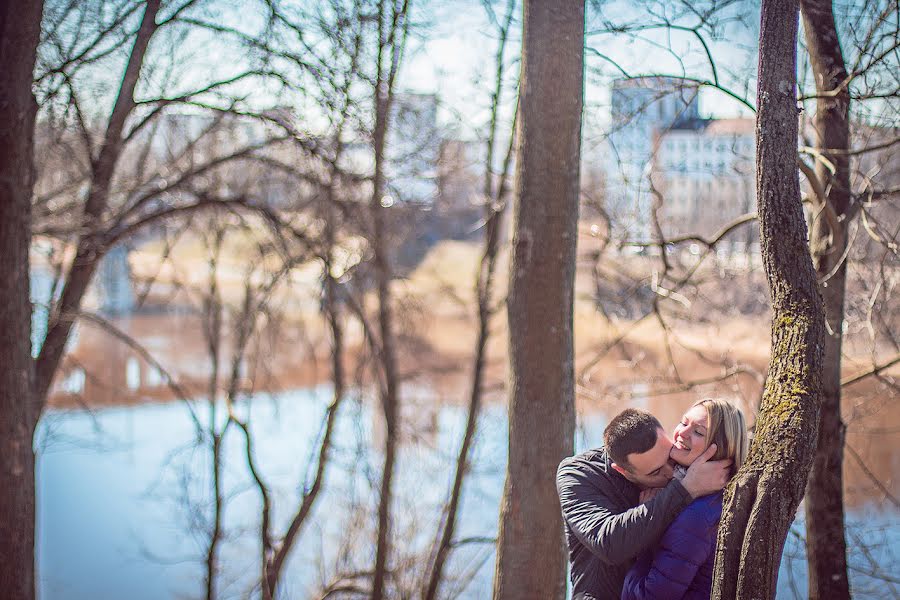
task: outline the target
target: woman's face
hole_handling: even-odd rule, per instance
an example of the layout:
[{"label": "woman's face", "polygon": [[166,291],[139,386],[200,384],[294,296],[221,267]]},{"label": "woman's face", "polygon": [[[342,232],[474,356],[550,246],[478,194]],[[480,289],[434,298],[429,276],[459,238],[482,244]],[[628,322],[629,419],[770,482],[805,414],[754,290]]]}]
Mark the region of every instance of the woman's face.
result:
[{"label": "woman's face", "polygon": [[688,410],[674,430],[673,439],[675,443],[670,455],[672,459],[683,466],[688,466],[705,451],[708,445],[707,433],[708,421],[708,412],[702,405],[697,405]]}]

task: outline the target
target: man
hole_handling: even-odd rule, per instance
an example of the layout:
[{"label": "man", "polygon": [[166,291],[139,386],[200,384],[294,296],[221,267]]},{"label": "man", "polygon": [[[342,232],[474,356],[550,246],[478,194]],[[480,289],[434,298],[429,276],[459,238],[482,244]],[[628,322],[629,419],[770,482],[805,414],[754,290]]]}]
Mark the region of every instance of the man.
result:
[{"label": "man", "polygon": [[[610,422],[604,433],[604,446],[563,460],[557,472],[557,485],[564,521],[570,561],[574,600],[604,600],[620,598],[625,576],[637,555],[655,545],[676,515],[695,498],[721,490],[727,481],[729,461],[709,461],[716,448],[712,444],[688,469],[682,480],[673,479],[673,465],[669,457],[673,444],[656,418],[645,410],[625,409]],[[640,505],[642,492],[661,487],[651,499]]]}]

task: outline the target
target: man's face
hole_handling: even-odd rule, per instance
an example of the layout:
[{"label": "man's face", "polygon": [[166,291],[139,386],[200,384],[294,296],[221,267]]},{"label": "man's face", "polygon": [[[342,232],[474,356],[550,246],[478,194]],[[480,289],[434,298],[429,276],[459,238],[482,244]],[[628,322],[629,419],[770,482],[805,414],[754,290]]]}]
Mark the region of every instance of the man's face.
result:
[{"label": "man's face", "polygon": [[670,453],[674,445],[662,428],[658,428],[656,444],[647,452],[629,454],[628,458],[631,468],[627,469],[614,464],[614,467],[628,479],[643,489],[665,486],[673,476],[673,466],[670,460]]}]

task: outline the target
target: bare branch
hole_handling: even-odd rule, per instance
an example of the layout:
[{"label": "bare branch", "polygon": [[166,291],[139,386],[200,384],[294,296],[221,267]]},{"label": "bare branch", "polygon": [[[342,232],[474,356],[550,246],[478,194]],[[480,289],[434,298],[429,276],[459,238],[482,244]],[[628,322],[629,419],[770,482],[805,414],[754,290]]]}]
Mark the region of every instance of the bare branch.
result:
[{"label": "bare branch", "polygon": [[876,376],[897,364],[900,363],[900,353],[892,358],[885,362],[878,364],[867,370],[852,376],[845,378],[841,381],[841,386],[846,387],[859,382],[871,376]]}]

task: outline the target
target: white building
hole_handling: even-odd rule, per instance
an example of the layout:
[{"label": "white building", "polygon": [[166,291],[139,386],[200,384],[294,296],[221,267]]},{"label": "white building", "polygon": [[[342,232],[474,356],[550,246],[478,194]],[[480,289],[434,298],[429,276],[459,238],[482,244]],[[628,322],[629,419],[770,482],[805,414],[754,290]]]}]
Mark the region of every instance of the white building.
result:
[{"label": "white building", "polygon": [[[385,188],[382,202],[386,207],[398,203],[431,205],[438,197],[439,177],[438,167],[441,143],[437,122],[437,97],[433,94],[397,93],[393,99],[385,151]],[[370,175],[374,170],[374,156],[371,141],[355,140],[346,144],[340,164],[341,168],[362,176]]]},{"label": "white building", "polygon": [[387,162],[386,177],[388,192],[397,196],[399,201],[427,204],[432,204],[438,196],[438,168],[441,141],[437,123],[437,95],[431,94],[397,93],[393,99],[390,123],[386,145]]},{"label": "white building", "polygon": [[[657,239],[652,222],[653,208],[658,196],[662,206],[658,215],[663,234],[667,238],[688,234],[710,236],[732,220],[755,209],[755,146],[754,123],[753,119],[731,119],[713,120],[700,118],[696,87],[675,78],[648,77],[615,81],[612,90],[612,131],[609,137],[610,151],[607,173],[607,209],[613,222],[613,236],[622,239],[645,242]],[[727,238],[720,249],[735,252],[759,250],[754,228],[742,227]]]},{"label": "white building", "polygon": [[653,200],[649,188],[650,167],[656,140],[665,132],[675,127],[687,127],[700,121],[696,88],[686,88],[683,80],[661,77],[614,80],[611,97],[611,132],[609,136],[610,151],[607,160],[607,210],[613,222],[613,235],[619,238],[648,241],[652,238],[650,215]]},{"label": "white building", "polygon": [[[754,120],[750,119],[703,120],[698,126],[687,128],[673,128],[663,133],[657,138],[650,168],[652,185],[662,198],[662,208],[659,216],[664,235],[668,238],[679,235],[696,234],[709,237],[739,216],[754,211],[756,205]],[[735,252],[759,251],[754,228],[745,226],[727,237],[719,249]]]}]

